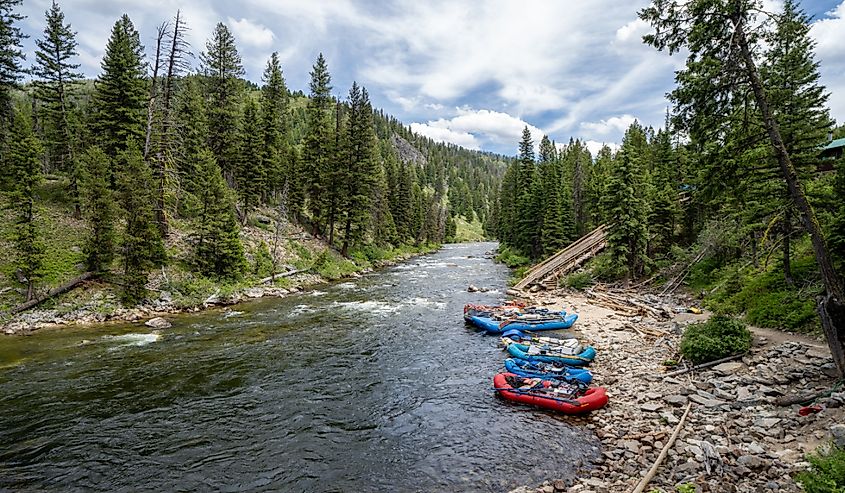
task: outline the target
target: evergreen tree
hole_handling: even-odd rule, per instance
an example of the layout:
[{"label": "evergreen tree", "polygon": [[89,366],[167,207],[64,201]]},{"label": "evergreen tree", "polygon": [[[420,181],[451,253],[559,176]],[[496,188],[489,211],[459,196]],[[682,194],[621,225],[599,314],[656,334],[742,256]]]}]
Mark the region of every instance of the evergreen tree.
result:
[{"label": "evergreen tree", "polygon": [[273,52],[269,59],[263,75],[264,85],[262,89],[262,111],[264,143],[264,168],[267,174],[266,187],[269,192],[281,191],[287,183],[290,177],[290,151],[288,147],[288,93],[277,52]]},{"label": "evergreen tree", "polygon": [[404,242],[414,238],[415,234],[412,211],[414,203],[413,190],[415,183],[412,167],[405,165],[401,165],[399,187],[396,209],[393,216],[396,220],[397,232],[401,241]]},{"label": "evergreen tree", "polygon": [[310,91],[310,96],[307,115],[308,125],[304,141],[304,145],[302,167],[300,171],[300,180],[304,183],[307,194],[308,207],[313,223],[313,231],[315,235],[320,233],[320,226],[325,210],[325,199],[324,195],[327,187],[326,177],[331,166],[332,155],[331,112],[332,108],[330,78],[325,59],[321,53],[318,57],[311,72]]},{"label": "evergreen tree", "polygon": [[200,171],[198,167],[200,153],[208,147],[208,125],[204,103],[201,83],[196,76],[191,76],[184,79],[184,87],[178,100],[177,110],[178,120],[183,123],[179,126],[179,138],[181,150],[177,155],[176,163],[180,181],[182,188],[195,195],[201,191],[196,182]]},{"label": "evergreen tree", "polygon": [[606,217],[610,218],[607,240],[608,250],[624,270],[626,281],[641,274],[646,259],[648,205],[643,197],[643,177],[642,154],[646,145],[646,136],[641,126],[636,121],[627,129],[621,148],[614,161],[613,166],[602,202]]},{"label": "evergreen tree", "polygon": [[82,79],[82,74],[78,72],[79,64],[73,62],[77,56],[75,35],[70,25],[64,23],[64,14],[54,0],[51,7],[46,13],[46,25],[43,39],[36,40],[36,62],[32,72],[35,76],[36,98],[43,103],[47,155],[50,168],[68,172],[73,170],[73,159],[74,137],[70,122],[71,102],[76,82]]},{"label": "evergreen tree", "polygon": [[195,260],[198,269],[203,275],[221,279],[233,280],[239,278],[246,267],[243,249],[239,236],[239,229],[231,193],[222,177],[220,169],[214,160],[213,154],[208,150],[201,150],[198,156],[198,183],[200,210],[196,235]]},{"label": "evergreen tree", "polygon": [[543,255],[549,255],[555,253],[568,243],[569,239],[567,233],[564,229],[564,221],[561,194],[561,179],[557,153],[552,142],[544,135],[541,141],[539,151],[539,174],[542,185],[542,219],[541,242]]},{"label": "evergreen tree", "polygon": [[211,37],[206,44],[206,51],[200,57],[207,83],[206,90],[208,97],[207,117],[209,134],[209,145],[228,182],[233,185],[237,162],[237,136],[240,96],[240,84],[239,79],[244,73],[234,37],[226,25],[221,22],[216,25]]},{"label": "evergreen tree", "polygon": [[44,252],[39,235],[36,217],[36,189],[41,180],[41,166],[40,157],[42,153],[41,144],[33,133],[30,116],[22,108],[13,112],[12,125],[10,129],[8,159],[7,163],[12,180],[12,189],[9,195],[9,207],[13,210],[15,226],[13,236],[13,241],[17,255],[15,262],[18,272],[18,277],[26,286],[26,301],[33,299],[35,286],[42,274],[43,256]]},{"label": "evergreen tree", "polygon": [[515,239],[517,248],[521,251],[531,256],[535,256],[539,254],[538,250],[540,233],[538,217],[539,211],[536,202],[537,198],[535,186],[536,174],[536,165],[534,159],[533,143],[530,131],[526,125],[523,131],[522,139],[519,145],[519,164],[517,178],[517,206],[515,215],[517,224]]},{"label": "evergreen tree", "polygon": [[[95,84],[94,102],[96,111],[92,124],[99,143],[106,154],[113,158],[120,152],[125,150],[128,142],[141,143],[144,133],[145,89],[143,51],[139,35],[129,17],[124,14],[113,26],[104,57],[101,63],[102,73]],[[115,170],[111,172],[113,182]]]},{"label": "evergreen tree", "polygon": [[377,182],[377,165],[375,153],[375,138],[371,106],[366,89],[361,89],[354,81],[349,94],[349,106],[350,106],[347,143],[348,172],[345,177],[344,210],[345,215],[344,236],[341,252],[346,257],[350,245],[358,243],[364,239],[370,219],[373,189]]},{"label": "evergreen tree", "polygon": [[83,193],[83,208],[91,233],[87,236],[84,250],[86,257],[86,267],[88,271],[98,273],[107,271],[114,257],[115,236],[114,229],[115,214],[114,205],[114,194],[111,189],[108,178],[109,158],[99,147],[91,146],[81,157],[81,189]]},{"label": "evergreen tree", "polygon": [[[6,128],[6,124],[10,117],[12,111],[11,102],[11,90],[16,87],[24,71],[20,63],[25,57],[21,47],[21,40],[27,38],[15,24],[25,18],[14,11],[15,7],[21,4],[23,0],[0,0],[0,124],[0,132]],[[0,134],[0,140],[4,136]]]},{"label": "evergreen tree", "polygon": [[123,283],[121,297],[125,304],[130,305],[140,302],[146,295],[146,284],[149,272],[154,268],[162,264],[165,260],[164,248],[155,216],[155,191],[151,170],[145,162],[138,146],[132,139],[126,143],[126,149],[118,155],[119,177],[119,199],[124,212],[125,228],[120,247],[123,267]]},{"label": "evergreen tree", "polygon": [[246,103],[239,138],[239,148],[238,173],[236,179],[238,193],[242,207],[242,223],[245,224],[249,213],[259,204],[265,185],[266,175],[264,167],[264,136],[262,132],[260,115],[258,106],[254,100],[250,99]]}]

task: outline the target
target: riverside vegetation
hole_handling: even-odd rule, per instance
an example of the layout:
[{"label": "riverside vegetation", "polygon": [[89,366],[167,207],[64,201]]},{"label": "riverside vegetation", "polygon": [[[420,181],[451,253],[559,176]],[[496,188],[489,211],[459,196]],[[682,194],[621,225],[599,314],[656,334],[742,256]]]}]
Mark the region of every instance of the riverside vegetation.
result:
[{"label": "riverside vegetation", "polygon": [[[288,91],[277,53],[268,59],[260,86],[243,79],[244,71],[233,34],[220,22],[196,60],[184,36],[189,27],[180,12],[157,28],[152,49],[142,47],[140,34],[126,14],[114,23],[97,80],[85,80],[79,72],[76,35],[56,1],[45,13],[44,29],[29,67],[21,52],[19,0],[0,0],[2,56],[0,78],[0,154],[4,163],[0,184],[3,207],[0,273],[0,309],[12,309],[88,272],[91,278],[82,294],[67,295],[55,308],[70,313],[84,304],[100,319],[119,309],[161,301],[177,309],[202,305],[205,300],[269,283],[276,291],[305,283],[308,272],[332,280],[390,259],[427,251],[445,241],[483,238],[481,224],[486,220],[508,158],[437,143],[412,133],[397,120],[371,107],[367,90],[354,82],[345,99],[333,96],[327,61],[321,54],[313,65],[309,94]],[[118,297],[120,303],[92,304],[91,295],[103,292],[96,300]],[[33,75],[30,84],[18,85],[25,71]]]}]

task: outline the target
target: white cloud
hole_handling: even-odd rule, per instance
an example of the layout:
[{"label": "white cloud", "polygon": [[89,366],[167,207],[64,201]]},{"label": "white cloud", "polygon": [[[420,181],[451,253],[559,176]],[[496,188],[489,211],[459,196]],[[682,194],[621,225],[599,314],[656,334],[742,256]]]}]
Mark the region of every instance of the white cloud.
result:
[{"label": "white cloud", "polygon": [[598,153],[602,147],[606,145],[615,153],[621,147],[619,144],[612,142],[600,142],[593,140],[587,140],[584,144],[588,149],[595,160]]},{"label": "white cloud", "polygon": [[238,20],[228,17],[228,23],[238,43],[240,43],[261,48],[266,48],[272,45],[275,38],[275,35],[272,30],[259,23],[256,23],[245,18]]},{"label": "white cloud", "polygon": [[816,20],[813,24],[811,30],[811,35],[817,42],[816,50],[817,58],[820,62],[821,81],[827,88],[831,95],[829,102],[832,116],[837,118],[839,125],[845,121],[845,0],[834,9],[828,13],[829,18]]},{"label": "white cloud", "polygon": [[648,33],[651,29],[648,23],[638,18],[617,29],[615,37],[616,41],[621,42],[629,42],[631,41],[637,44],[642,44],[641,37]]},{"label": "white cloud", "polygon": [[606,120],[602,120],[598,122],[581,122],[580,127],[592,135],[597,134],[602,135],[606,135],[612,132],[624,132],[636,119],[633,115],[625,114],[617,117],[615,116]]},{"label": "white cloud", "polygon": [[475,136],[467,132],[454,131],[445,127],[432,125],[432,122],[428,123],[417,123],[415,122],[410,124],[411,131],[430,138],[436,141],[450,143],[470,149],[478,150],[482,148]]}]

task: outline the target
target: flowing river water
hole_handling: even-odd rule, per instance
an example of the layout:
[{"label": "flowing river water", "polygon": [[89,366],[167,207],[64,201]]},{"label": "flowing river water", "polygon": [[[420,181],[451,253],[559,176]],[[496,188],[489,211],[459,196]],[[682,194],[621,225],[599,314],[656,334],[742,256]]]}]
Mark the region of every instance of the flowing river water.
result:
[{"label": "flowing river water", "polygon": [[[492,303],[502,300],[509,271],[484,256],[495,243],[447,245],[440,251],[360,278],[281,299],[263,299],[221,310],[172,317],[173,327],[157,334],[139,324],[77,327],[41,331],[29,337],[0,337],[0,490],[25,491],[496,491],[572,475],[586,460],[598,454],[598,441],[589,433],[560,416],[507,403],[493,396],[491,379],[505,359],[496,339],[466,327],[460,313],[465,302]],[[467,293],[468,283],[493,289],[487,293]]]}]

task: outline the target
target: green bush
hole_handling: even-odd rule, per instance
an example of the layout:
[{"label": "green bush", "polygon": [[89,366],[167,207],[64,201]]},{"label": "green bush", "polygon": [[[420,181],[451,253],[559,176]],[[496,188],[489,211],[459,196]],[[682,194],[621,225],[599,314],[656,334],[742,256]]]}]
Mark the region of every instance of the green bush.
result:
[{"label": "green bush", "polygon": [[717,315],[706,322],[690,325],[683,334],[680,349],[684,357],[695,364],[699,364],[733,355],[747,352],[751,346],[752,336],[750,332],[741,321],[727,316]]},{"label": "green bush", "polygon": [[351,261],[340,256],[327,248],[321,252],[315,260],[312,268],[321,276],[329,280],[337,280],[345,277],[357,271],[358,267]]},{"label": "green bush", "polygon": [[609,253],[605,252],[594,257],[590,262],[590,268],[594,278],[602,280],[617,280],[624,276],[626,272],[626,268],[619,260]]},{"label": "green bush", "polygon": [[564,279],[563,285],[569,288],[577,290],[581,290],[593,284],[592,273],[584,271],[568,275]]},{"label": "green bush", "polygon": [[531,260],[527,257],[521,255],[509,247],[501,247],[495,259],[511,268],[527,266],[531,264]]},{"label": "green bush", "polygon": [[808,455],[807,459],[811,465],[810,471],[800,473],[794,478],[803,488],[806,493],[845,493],[845,449],[835,447],[831,447],[829,451]]}]

